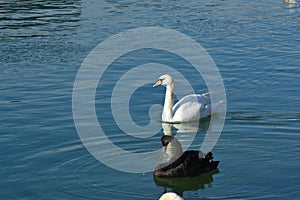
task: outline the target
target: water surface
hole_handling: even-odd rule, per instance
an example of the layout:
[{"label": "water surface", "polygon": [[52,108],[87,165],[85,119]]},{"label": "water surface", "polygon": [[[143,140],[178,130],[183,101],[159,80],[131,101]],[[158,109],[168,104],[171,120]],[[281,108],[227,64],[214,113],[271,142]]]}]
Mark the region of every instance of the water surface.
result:
[{"label": "water surface", "polygon": [[[255,1],[243,2],[235,0],[227,1],[165,1],[161,2],[133,1],[32,1],[0,1],[0,73],[0,101],[1,117],[0,122],[1,170],[0,195],[7,199],[158,199],[163,190],[163,186],[180,194],[186,199],[297,199],[300,195],[299,157],[300,153],[299,132],[300,122],[299,105],[300,69],[299,4],[286,4],[281,1]],[[177,30],[189,36],[202,45],[212,57],[219,69],[224,81],[227,97],[227,116],[223,132],[213,151],[216,160],[220,160],[219,170],[192,180],[182,186],[185,180],[167,182],[154,180],[151,173],[139,174],[132,174],[120,172],[105,166],[93,157],[82,144],[75,128],[72,113],[72,90],[77,71],[86,56],[96,45],[112,35],[134,28],[156,26]],[[142,151],[160,149],[160,132],[148,140],[136,140],[125,135],[116,125],[111,116],[107,97],[112,89],[103,87],[97,90],[97,98],[103,100],[96,103],[97,115],[105,129],[108,136],[118,145],[131,151]],[[198,81],[182,60],[155,52],[151,55],[144,52],[135,52],[114,63],[117,70],[120,65],[128,67],[154,61],[169,65],[187,75],[199,93],[206,92],[206,87],[203,81]],[[164,88],[152,89],[150,83],[137,90],[132,99],[132,104],[137,105],[131,109],[131,115],[138,124],[145,125],[149,122],[148,109],[154,103],[162,103]],[[107,73],[105,84],[109,85],[115,82],[116,77],[113,70]],[[199,149],[199,143],[194,142],[190,149]],[[200,140],[205,132],[205,127],[197,136]],[[119,162],[127,162],[125,158]]]}]

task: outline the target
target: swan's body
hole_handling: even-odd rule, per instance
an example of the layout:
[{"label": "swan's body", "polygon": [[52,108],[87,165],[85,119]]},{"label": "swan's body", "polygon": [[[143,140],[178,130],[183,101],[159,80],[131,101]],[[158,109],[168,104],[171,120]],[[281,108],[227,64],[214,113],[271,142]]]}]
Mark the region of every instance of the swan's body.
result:
[{"label": "swan's body", "polygon": [[187,177],[196,176],[213,170],[217,168],[219,161],[213,161],[213,157],[211,152],[205,154],[200,151],[195,151],[191,150],[183,152],[180,144],[177,139],[172,136],[164,135],[161,139],[164,150],[166,150],[170,147],[174,148],[170,161],[157,166],[155,170],[153,175],[157,177],[171,178],[178,177]]},{"label": "swan's body", "polygon": [[173,192],[168,192],[164,194],[160,197],[160,199],[158,200],[184,200],[182,197]]},{"label": "swan's body", "polygon": [[210,102],[210,98],[209,94],[193,94],[185,96],[181,99],[173,106],[174,100],[174,84],[173,79],[170,75],[167,74],[160,76],[156,84],[153,85],[153,87],[158,87],[156,86],[162,85],[166,86],[166,91],[162,116],[162,122],[187,122],[199,120],[200,118],[204,118],[214,114],[223,102],[223,101],[212,103]]}]

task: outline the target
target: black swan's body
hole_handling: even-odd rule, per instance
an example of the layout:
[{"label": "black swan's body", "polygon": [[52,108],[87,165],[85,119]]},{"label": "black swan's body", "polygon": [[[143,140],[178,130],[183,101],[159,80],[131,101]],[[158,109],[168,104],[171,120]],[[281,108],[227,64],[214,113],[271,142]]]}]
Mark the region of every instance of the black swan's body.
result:
[{"label": "black swan's body", "polygon": [[[158,165],[155,169],[153,173],[155,177],[163,177],[167,178],[180,177],[189,177],[194,176],[211,171],[217,168],[219,161],[212,161],[213,157],[211,152],[204,154],[200,151],[188,150],[190,151],[186,151],[168,162]],[[179,142],[172,136],[163,136],[161,139],[163,147],[169,146],[169,143],[176,144],[173,146],[178,146],[181,151],[181,146]]]}]

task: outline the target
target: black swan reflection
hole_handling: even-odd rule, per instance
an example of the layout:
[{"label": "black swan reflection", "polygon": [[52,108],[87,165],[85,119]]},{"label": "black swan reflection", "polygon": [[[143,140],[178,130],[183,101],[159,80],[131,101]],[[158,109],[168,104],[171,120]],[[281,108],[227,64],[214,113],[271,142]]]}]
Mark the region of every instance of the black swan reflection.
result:
[{"label": "black swan reflection", "polygon": [[187,177],[171,178],[167,178],[153,177],[153,179],[156,185],[163,187],[166,192],[166,188],[171,188],[173,193],[174,192],[182,196],[185,191],[195,191],[201,189],[205,189],[205,185],[209,184],[213,182],[213,175],[219,173],[219,172],[218,168],[212,171],[207,173],[192,177]]},{"label": "black swan reflection", "polygon": [[189,151],[182,152],[181,144],[179,143],[177,139],[172,136],[168,135],[164,135],[161,139],[164,151],[168,149],[166,148],[172,147],[174,150],[173,158],[169,161],[165,163],[158,165],[155,169],[153,175],[156,177],[168,178],[181,177],[190,177],[199,175],[205,173],[209,172],[216,169],[220,161],[213,161],[213,156],[211,152],[205,154],[200,151],[189,150]]}]

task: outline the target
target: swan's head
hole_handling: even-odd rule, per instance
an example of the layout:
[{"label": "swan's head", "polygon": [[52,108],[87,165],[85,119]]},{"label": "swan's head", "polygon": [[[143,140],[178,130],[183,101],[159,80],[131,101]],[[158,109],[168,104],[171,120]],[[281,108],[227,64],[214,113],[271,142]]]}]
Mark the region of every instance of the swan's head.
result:
[{"label": "swan's head", "polygon": [[173,136],[165,135],[161,137],[161,142],[163,147],[163,151],[166,152],[167,148],[167,147],[172,141],[173,140],[175,139]]},{"label": "swan's head", "polygon": [[168,192],[164,194],[160,197],[160,199],[158,200],[183,200],[183,198],[175,193],[173,192]]},{"label": "swan's head", "polygon": [[173,80],[172,76],[168,75],[169,74],[165,74],[161,76],[160,76],[158,80],[153,86],[154,87],[156,87],[161,85],[165,86],[173,84]]}]

